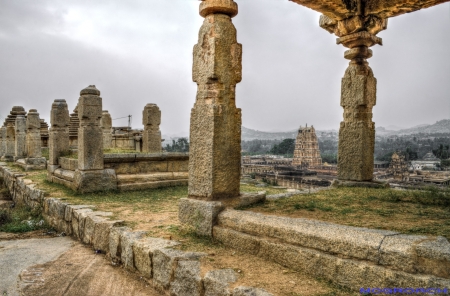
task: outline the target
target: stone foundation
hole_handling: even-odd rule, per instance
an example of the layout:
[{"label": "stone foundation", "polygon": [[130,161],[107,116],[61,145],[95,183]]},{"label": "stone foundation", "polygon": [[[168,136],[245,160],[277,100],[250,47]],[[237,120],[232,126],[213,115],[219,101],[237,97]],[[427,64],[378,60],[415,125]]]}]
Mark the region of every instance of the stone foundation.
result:
[{"label": "stone foundation", "polygon": [[46,169],[47,165],[47,161],[46,158],[42,157],[40,158],[26,158],[17,160],[16,163],[18,165],[25,169],[26,171],[33,170],[42,170]]},{"label": "stone foundation", "polygon": [[[235,296],[250,295],[271,296],[273,295],[261,289],[246,287],[231,288],[230,284],[236,281],[238,277],[232,269],[208,271],[203,278],[199,258],[208,255],[203,253],[189,252],[171,249],[180,242],[145,236],[145,232],[133,232],[129,227],[122,227],[123,221],[109,219],[112,213],[95,211],[93,206],[85,205],[72,205],[62,199],[50,198],[45,198],[43,191],[33,188],[30,180],[23,179],[24,175],[13,172],[8,168],[0,163],[0,176],[12,195],[15,202],[24,204],[34,208],[42,208],[44,219],[60,233],[71,236],[85,244],[89,245],[97,252],[106,254],[114,263],[119,264],[131,271],[138,272],[144,277],[149,279],[154,288],[166,295],[181,296],[209,295],[222,296]],[[225,274],[229,276],[216,276]]]},{"label": "stone foundation", "polygon": [[104,155],[103,163],[105,169],[101,170],[85,171],[78,170],[79,163],[78,159],[60,157],[58,161],[59,165],[48,167],[48,180],[55,183],[61,184],[76,191],[85,193],[87,192],[115,190],[126,191],[139,190],[172,186],[185,186],[188,182],[188,167],[189,155],[186,153],[162,153],[158,154],[110,154]]}]

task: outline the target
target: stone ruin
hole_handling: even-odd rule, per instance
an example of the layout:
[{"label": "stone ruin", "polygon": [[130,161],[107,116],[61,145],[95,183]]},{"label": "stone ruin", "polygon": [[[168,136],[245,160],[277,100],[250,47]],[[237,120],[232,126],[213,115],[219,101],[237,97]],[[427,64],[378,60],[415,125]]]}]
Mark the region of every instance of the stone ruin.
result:
[{"label": "stone ruin", "polygon": [[[46,141],[46,135],[42,136],[41,131],[46,124],[45,121],[41,121],[36,109],[32,109],[27,113],[23,107],[19,106],[14,106],[6,119],[5,118],[4,126],[0,128],[0,155],[2,160],[5,161],[15,162],[27,170],[32,169],[45,169],[46,165],[45,158],[42,158],[41,151],[42,144]],[[29,124],[32,120],[34,128],[30,129]],[[29,143],[34,143],[30,148]]]},{"label": "stone ruin", "polygon": [[[450,243],[443,237],[431,238],[405,235],[393,232],[337,225],[330,223],[264,215],[250,212],[233,210],[233,208],[263,200],[265,196],[239,194],[241,112],[235,106],[235,86],[241,79],[241,60],[242,48],[236,39],[236,30],[231,20],[238,12],[237,4],[232,0],[203,0],[200,4],[200,14],[205,20],[200,30],[198,44],[194,46],[193,78],[198,87],[196,101],[191,113],[189,179],[188,198],[181,199],[179,206],[179,219],[181,223],[191,226],[197,234],[213,237],[226,245],[276,262],[294,269],[309,270],[315,275],[355,290],[365,286],[388,287],[392,286],[447,287],[449,283],[450,260],[443,257],[450,252]],[[389,1],[291,0],[322,13],[319,25],[339,37],[336,42],[349,48],[343,56],[351,61],[342,80],[341,105],[344,109],[344,120],[341,124],[339,138],[338,178],[350,186],[379,185],[368,181],[373,179],[374,125],[372,118],[372,109],[376,102],[376,80],[366,60],[372,56],[371,46],[381,43],[381,39],[375,35],[387,27],[387,18],[444,2],[440,1],[399,0]],[[422,245],[425,239],[429,239],[429,246]]]},{"label": "stone ruin", "polygon": [[[55,100],[52,106],[50,137],[50,144],[48,172],[48,180],[65,186],[82,193],[98,191],[119,190],[136,190],[168,186],[187,185],[188,155],[183,153],[161,153],[161,134],[159,128],[161,113],[157,105],[149,104],[144,108],[144,120],[147,146],[152,154],[145,153],[104,154],[103,148],[112,148],[113,139],[111,117],[108,111],[102,109],[102,100],[99,89],[92,85],[81,91],[77,107],[73,114],[77,114],[79,120],[70,119],[66,100]],[[71,131],[76,123],[79,126],[75,138],[70,139]],[[66,154],[73,154],[77,151],[77,157],[66,157]],[[76,150],[70,145],[76,141],[77,145]]]},{"label": "stone ruin", "polygon": [[142,151],[148,153],[159,153],[162,151],[161,142],[161,133],[159,128],[161,121],[161,112],[159,108],[156,104],[147,104],[143,111],[143,120],[144,130],[142,134]]},{"label": "stone ruin", "polygon": [[69,146],[73,149],[77,149],[78,145],[78,130],[80,125],[80,121],[78,117],[78,106],[77,106],[70,115],[69,134]]}]

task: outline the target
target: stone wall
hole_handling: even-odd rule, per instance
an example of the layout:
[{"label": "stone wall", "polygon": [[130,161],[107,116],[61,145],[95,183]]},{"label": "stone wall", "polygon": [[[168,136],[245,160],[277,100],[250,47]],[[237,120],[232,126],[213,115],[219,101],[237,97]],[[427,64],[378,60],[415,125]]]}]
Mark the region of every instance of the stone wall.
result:
[{"label": "stone wall", "polygon": [[[117,189],[122,191],[137,190],[174,186],[187,185],[188,181],[188,169],[189,155],[186,153],[170,153],[148,154],[133,154],[108,154],[104,155],[104,169],[114,174],[117,184]],[[52,175],[49,179],[53,182],[63,185],[74,190],[78,190],[78,186],[75,173],[78,168],[78,160],[64,157],[59,157],[59,167],[53,170]]]},{"label": "stone wall", "polygon": [[135,231],[128,227],[122,227],[123,221],[110,219],[113,213],[107,212],[95,211],[94,207],[89,205],[71,205],[63,199],[49,198],[44,197],[44,192],[36,189],[20,174],[10,171],[7,167],[0,164],[0,177],[8,188],[16,202],[21,202],[34,208],[41,207],[46,221],[60,233],[71,236],[85,244],[90,245],[97,252],[105,254],[116,264],[121,264],[127,270],[138,273],[150,281],[153,287],[165,295],[182,296],[200,296],[204,295],[227,296],[243,296],[248,295],[269,296],[273,295],[261,289],[241,286],[233,289],[228,286],[239,278],[232,269],[209,270],[202,278],[200,258],[208,254],[182,251],[172,248],[180,243],[175,241],[156,238],[146,236],[145,232]]}]

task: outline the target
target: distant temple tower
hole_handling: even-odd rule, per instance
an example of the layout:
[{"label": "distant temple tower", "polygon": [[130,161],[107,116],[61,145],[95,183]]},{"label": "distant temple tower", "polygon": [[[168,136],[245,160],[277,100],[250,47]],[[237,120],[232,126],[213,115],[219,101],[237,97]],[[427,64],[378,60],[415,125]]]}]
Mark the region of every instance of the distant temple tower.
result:
[{"label": "distant temple tower", "polygon": [[296,140],[295,147],[292,164],[294,166],[320,167],[322,164],[322,160],[320,154],[318,142],[314,127],[313,126],[309,127],[307,125],[304,127],[300,126]]}]

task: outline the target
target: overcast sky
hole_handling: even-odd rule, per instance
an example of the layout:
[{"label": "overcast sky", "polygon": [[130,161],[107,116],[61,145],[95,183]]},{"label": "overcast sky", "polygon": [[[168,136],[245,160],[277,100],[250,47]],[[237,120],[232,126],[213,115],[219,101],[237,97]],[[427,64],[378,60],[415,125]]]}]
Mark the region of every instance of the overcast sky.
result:
[{"label": "overcast sky", "polygon": [[[67,99],[70,111],[75,109],[81,89],[94,83],[100,91],[103,99],[103,109],[109,110],[113,119],[133,115],[133,127],[142,128],[142,109],[148,103],[156,103],[162,111],[161,131],[165,135],[187,135],[189,130],[189,115],[195,99],[196,85],[192,80],[192,52],[203,18],[198,15],[199,0],[70,1],[48,0],[0,0],[0,118],[1,122],[14,105],[23,105],[27,111],[35,107],[48,122],[52,102],[56,99]],[[244,126],[258,130],[277,131],[292,130],[305,123],[312,124],[318,129],[338,129],[343,111],[340,105],[340,81],[349,62],[343,58],[344,47],[335,43],[336,37],[318,26],[319,13],[286,0],[239,0],[239,15],[232,20],[238,31],[238,41],[243,44],[243,80],[237,87],[236,103],[242,110]],[[390,19],[387,30],[378,34],[385,45],[372,47],[374,55],[369,62],[378,80],[377,104],[374,108],[374,120],[377,126],[393,125],[407,127],[450,118],[450,2],[430,8]],[[127,119],[113,120],[114,127],[127,125]]]}]

